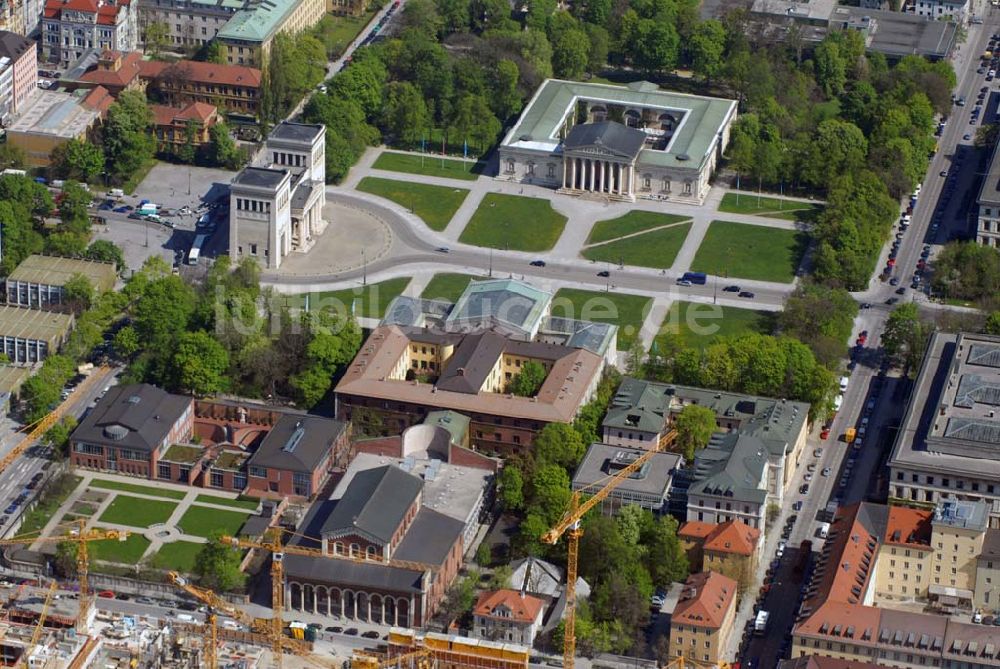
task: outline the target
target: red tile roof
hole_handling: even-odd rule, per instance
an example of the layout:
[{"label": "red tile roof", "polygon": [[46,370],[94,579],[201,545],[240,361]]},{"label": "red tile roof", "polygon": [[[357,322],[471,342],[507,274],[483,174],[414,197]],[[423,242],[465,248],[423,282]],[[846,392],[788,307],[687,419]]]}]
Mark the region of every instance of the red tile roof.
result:
[{"label": "red tile roof", "polygon": [[876,607],[837,601],[827,601],[818,609],[795,627],[795,634],[835,636],[846,642],[859,642],[876,643],[880,632],[880,621],[882,610]]},{"label": "red tile roof", "polygon": [[678,530],[678,535],[680,538],[693,539],[703,539],[710,535],[716,528],[716,524],[699,521],[689,521],[682,524]]},{"label": "red tile roof", "polygon": [[474,608],[474,615],[493,617],[497,607],[504,606],[512,612],[510,618],[519,622],[530,623],[535,621],[543,606],[542,600],[530,595],[522,595],[519,591],[508,589],[502,589],[494,591],[488,591],[481,594]]},{"label": "red tile roof", "polygon": [[931,542],[933,511],[916,509],[898,506],[890,506],[884,543],[926,550],[931,550]]},{"label": "red tile roof", "polygon": [[680,598],[671,617],[671,624],[681,624],[716,629],[721,628],[730,606],[735,606],[737,582],[723,575],[709,571],[691,575],[685,583]]},{"label": "red tile roof", "polygon": [[882,533],[880,528],[866,526],[873,505],[859,503],[839,510],[816,564],[809,590],[815,594],[806,598],[803,605],[805,611],[817,610],[822,602],[826,600],[855,604],[861,601],[873,575],[878,548]]},{"label": "red tile roof", "polygon": [[170,125],[177,121],[185,122],[189,120],[194,120],[205,124],[217,113],[217,107],[204,103],[191,103],[183,107],[152,104],[148,106],[153,114],[156,125]]},{"label": "red tile roof", "polygon": [[86,97],[82,100],[82,104],[86,107],[100,112],[102,117],[104,116],[114,101],[113,97],[107,89],[102,86],[98,85],[88,93]]},{"label": "red tile roof", "polygon": [[721,524],[707,538],[704,545],[704,550],[749,556],[753,554],[758,543],[761,530],[751,527],[740,521],[732,520]]},{"label": "red tile roof", "polygon": [[214,84],[251,87],[259,87],[261,83],[261,71],[257,69],[238,65],[228,65],[186,60],[182,60],[171,63],[156,61],[142,61],[140,75],[148,79],[175,78],[181,80],[188,80],[203,84]]},{"label": "red tile roof", "polygon": [[[81,81],[119,88],[123,88],[129,85],[139,75],[142,56],[139,52],[130,52],[121,57],[120,67],[116,70],[97,68],[90,70],[80,77]],[[117,56],[116,52],[106,51],[102,58],[103,60],[114,60]]]},{"label": "red tile roof", "polygon": [[59,18],[63,9],[86,13],[97,14],[97,23],[107,25],[115,25],[117,16],[120,8],[129,6],[132,0],[109,0],[101,4],[96,0],[47,0],[44,13],[45,18]]}]

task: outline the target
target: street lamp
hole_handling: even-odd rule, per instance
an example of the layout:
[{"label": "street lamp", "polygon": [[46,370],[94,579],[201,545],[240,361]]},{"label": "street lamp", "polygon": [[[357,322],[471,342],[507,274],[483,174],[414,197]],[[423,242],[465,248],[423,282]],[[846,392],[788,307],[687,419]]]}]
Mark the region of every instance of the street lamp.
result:
[{"label": "street lamp", "polygon": [[367,284],[367,277],[366,252],[364,248],[362,248],[363,273],[363,283],[362,281],[363,286]]}]

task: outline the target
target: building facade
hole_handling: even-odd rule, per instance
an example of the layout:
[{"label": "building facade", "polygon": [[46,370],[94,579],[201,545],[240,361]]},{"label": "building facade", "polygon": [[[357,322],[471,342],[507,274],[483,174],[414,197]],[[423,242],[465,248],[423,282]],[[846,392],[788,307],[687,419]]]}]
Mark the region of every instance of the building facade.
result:
[{"label": "building facade", "polygon": [[79,58],[88,50],[93,49],[126,52],[136,51],[138,37],[137,12],[132,0],[47,0],[45,5],[41,41],[43,59],[66,66]]},{"label": "building facade", "polygon": [[37,46],[35,42],[10,31],[0,31],[0,122],[6,125],[13,115],[20,113],[25,107],[28,100],[37,90],[38,75],[37,58]]},{"label": "building facade", "polygon": [[294,251],[305,252],[313,245],[326,226],[322,218],[322,210],[325,199],[325,126],[321,124],[303,124],[282,122],[269,133],[263,153],[265,165],[247,167],[234,178],[230,191],[230,254],[236,262],[245,257],[255,258],[265,269],[278,269],[283,259]]},{"label": "building facade", "polygon": [[734,519],[762,532],[765,530],[766,510],[768,502],[767,477],[768,465],[766,448],[755,437],[734,433],[723,435],[716,433],[708,446],[697,453],[694,468],[694,482],[688,487],[686,520],[715,524],[721,524]]},{"label": "building facade", "polygon": [[596,195],[610,200],[633,201],[638,198],[701,203],[708,192],[710,178],[728,142],[730,129],[736,115],[735,101],[663,91],[650,82],[636,82],[626,87],[549,79],[542,83],[499,148],[499,179],[548,186],[572,195]]},{"label": "building facade", "polygon": [[114,264],[77,259],[37,255],[33,255],[24,259],[6,279],[6,304],[38,309],[56,309],[65,303],[65,285],[76,276],[81,276],[88,280],[96,292],[104,292],[112,289],[118,276]]},{"label": "building facade", "polygon": [[670,621],[669,655],[674,658],[683,656],[699,662],[718,663],[725,659],[736,616],[737,582],[716,572],[707,571],[691,575],[686,581]]},{"label": "building facade", "polygon": [[904,11],[915,15],[933,20],[942,20],[949,19],[960,24],[965,23],[968,18],[968,0],[910,0],[904,4]]},{"label": "building facade", "polygon": [[730,521],[717,525],[694,521],[684,523],[677,532],[682,546],[688,556],[691,572],[712,571],[726,576],[737,582],[741,593],[745,591],[753,585],[763,536],[762,532],[739,521]]},{"label": "building facade", "polygon": [[252,0],[235,14],[218,33],[216,37],[226,50],[227,64],[244,65],[265,69],[274,37],[280,33],[296,34],[317,24],[326,13],[327,0],[273,0],[266,2]]},{"label": "building facade", "polygon": [[161,61],[141,61],[139,76],[146,84],[149,95],[154,99],[171,106],[181,106],[197,102],[215,106],[225,113],[255,116],[259,110],[261,71],[251,67],[219,64],[186,60],[182,60],[169,63]]},{"label": "building facade", "polygon": [[995,146],[990,159],[990,164],[988,173],[982,184],[977,201],[977,242],[985,246],[1000,248],[1000,153]]},{"label": "building facade", "polygon": [[196,149],[210,142],[210,129],[221,121],[218,111],[214,106],[203,103],[190,103],[183,107],[177,107],[162,105],[148,105],[154,117],[153,133],[155,137],[158,152],[172,153],[189,143]]},{"label": "building facade", "polygon": [[213,39],[231,18],[248,4],[247,0],[138,0],[138,13],[139,39],[142,44],[145,40],[145,30],[152,24],[160,24],[166,28],[166,39],[168,44],[175,49],[183,49],[187,47],[201,47]]},{"label": "building facade", "polygon": [[509,589],[482,592],[473,608],[474,623],[473,632],[475,637],[495,641],[515,643],[531,647],[537,634],[541,628],[544,611],[544,602],[540,599],[524,593]]},{"label": "building facade", "polygon": [[966,333],[934,333],[931,338],[902,424],[889,459],[889,498],[935,505],[944,499],[987,502],[990,527],[1000,527],[1000,459],[995,448],[1000,430],[994,397],[1000,385],[1000,337]]},{"label": "building facade", "polygon": [[12,306],[4,305],[0,309],[0,353],[4,353],[13,365],[32,365],[43,361],[49,355],[57,352],[66,341],[74,323],[73,314],[64,314]]},{"label": "building facade", "polygon": [[310,416],[286,415],[275,424],[247,462],[248,484],[247,493],[264,497],[311,499],[323,488],[333,470],[336,454],[346,449],[350,438],[350,427],[345,423]]}]

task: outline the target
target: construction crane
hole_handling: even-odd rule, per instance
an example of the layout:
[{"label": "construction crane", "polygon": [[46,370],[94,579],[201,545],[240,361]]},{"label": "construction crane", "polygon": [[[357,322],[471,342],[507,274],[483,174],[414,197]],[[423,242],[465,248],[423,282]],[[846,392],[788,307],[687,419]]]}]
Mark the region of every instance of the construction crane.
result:
[{"label": "construction crane", "polygon": [[[22,430],[30,429],[24,439],[0,459],[0,472],[4,471],[32,446],[36,440],[40,438],[59,420],[66,414],[70,403],[67,399],[54,408],[52,412],[35,422],[25,426]],[[95,383],[97,379],[103,379],[110,368],[103,366],[94,370],[78,387],[78,391],[84,390]]]},{"label": "construction crane", "polygon": [[27,537],[23,536],[0,540],[0,546],[25,545],[30,545],[37,542],[47,543],[60,542],[71,542],[76,544],[77,548],[76,562],[77,570],[77,579],[79,583],[79,609],[76,626],[77,631],[81,633],[86,632],[86,621],[92,600],[88,582],[89,564],[88,544],[94,541],[113,540],[124,541],[130,536],[130,532],[126,530],[86,529],[87,519],[80,519],[75,521],[66,534],[46,537],[35,536]]},{"label": "construction crane", "polygon": [[17,666],[28,666],[28,657],[34,648],[38,645],[44,630],[44,626],[48,613],[57,585],[57,581],[53,580],[47,592],[42,609],[31,638],[29,644],[19,659]]},{"label": "construction crane", "polygon": [[283,560],[285,554],[321,558],[340,559],[363,563],[379,563],[389,566],[418,571],[437,570],[438,566],[418,562],[397,560],[385,561],[379,556],[371,558],[355,555],[343,555],[327,553],[319,549],[295,545],[283,545],[282,540],[283,530],[279,528],[269,528],[261,541],[229,536],[220,537],[220,542],[239,548],[264,550],[271,553],[272,615],[269,633],[273,652],[276,658],[277,665],[280,669],[283,643],[284,581]]},{"label": "construction crane", "polygon": [[639,455],[636,459],[613,475],[600,480],[584,489],[573,492],[568,508],[556,525],[542,535],[541,540],[545,543],[555,546],[564,534],[568,537],[567,554],[567,572],[563,659],[563,669],[574,669],[576,640],[575,635],[576,600],[576,585],[578,569],[578,558],[579,540],[583,533],[579,523],[585,514],[605,499],[619,486],[656,454],[665,450],[673,444],[676,439],[676,431],[671,431],[649,450]]}]

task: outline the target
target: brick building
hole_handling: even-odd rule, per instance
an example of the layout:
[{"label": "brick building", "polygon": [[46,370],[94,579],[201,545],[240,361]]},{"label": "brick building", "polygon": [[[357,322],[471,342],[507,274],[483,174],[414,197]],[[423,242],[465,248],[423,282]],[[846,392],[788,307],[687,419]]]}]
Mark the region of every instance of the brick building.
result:
[{"label": "brick building", "polygon": [[347,424],[311,416],[285,415],[272,427],[247,462],[248,480],[248,493],[263,496],[311,498],[323,487],[334,465],[334,453],[347,447],[350,434]]},{"label": "brick building", "polygon": [[139,77],[146,83],[150,97],[166,104],[176,106],[196,102],[214,105],[224,112],[253,116],[257,115],[260,97],[261,71],[252,67],[185,60],[172,62],[156,61],[142,61],[139,66]]},{"label": "brick building", "polygon": [[[162,105],[148,105],[153,114],[154,122],[153,132],[156,139],[158,152],[172,153],[189,141],[196,149],[210,141],[210,129],[221,121],[218,111],[213,105],[202,103],[190,103],[182,107],[177,107]],[[189,134],[189,127],[193,132]]]}]

